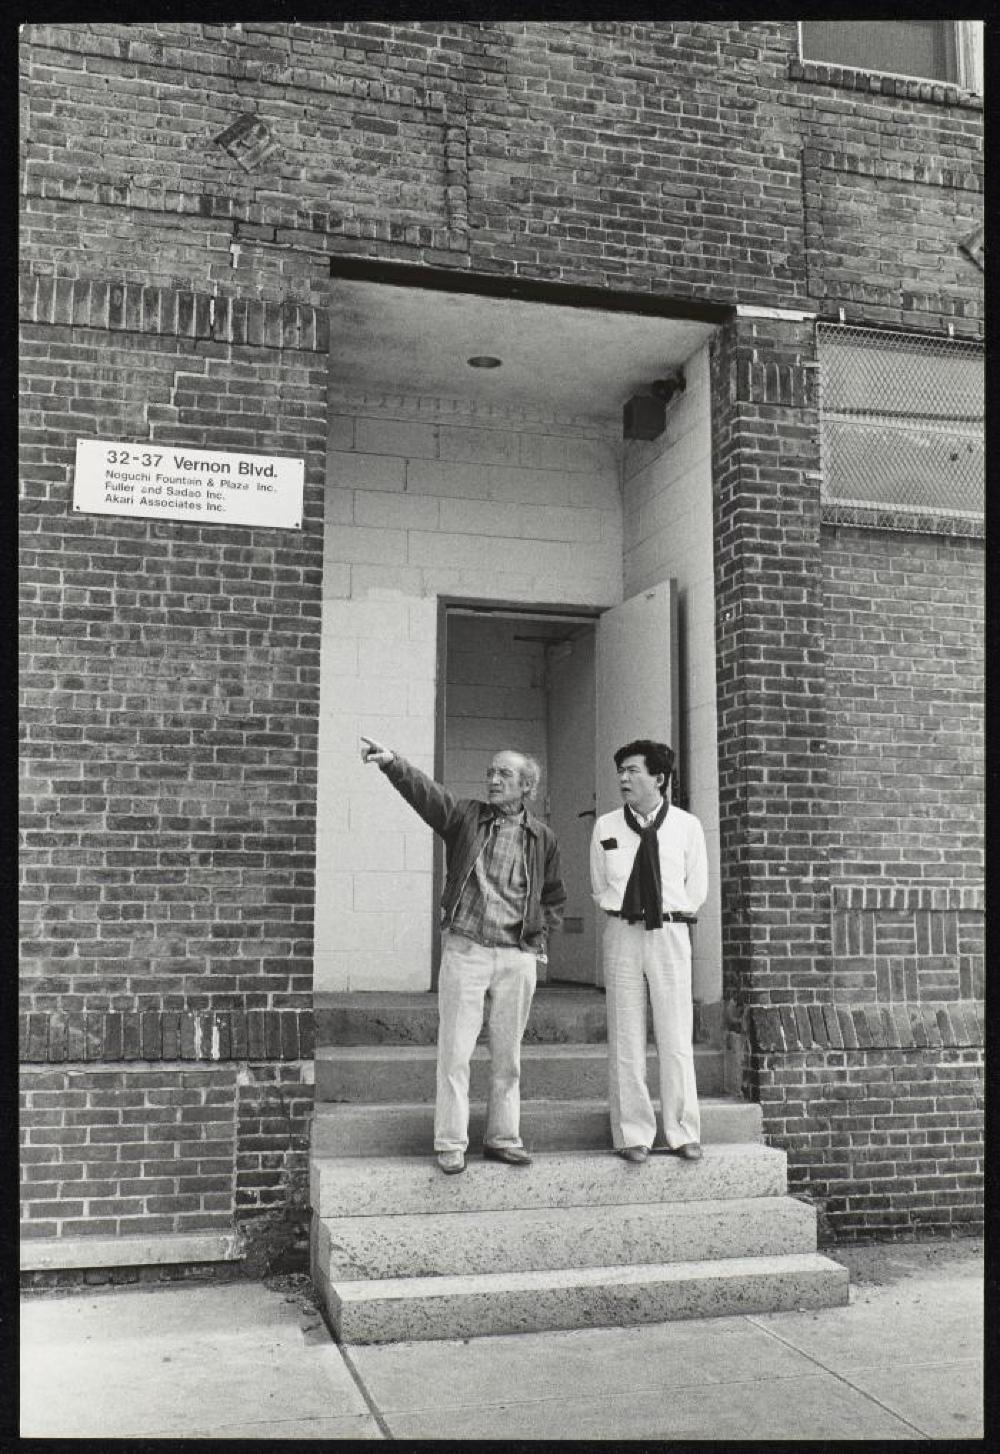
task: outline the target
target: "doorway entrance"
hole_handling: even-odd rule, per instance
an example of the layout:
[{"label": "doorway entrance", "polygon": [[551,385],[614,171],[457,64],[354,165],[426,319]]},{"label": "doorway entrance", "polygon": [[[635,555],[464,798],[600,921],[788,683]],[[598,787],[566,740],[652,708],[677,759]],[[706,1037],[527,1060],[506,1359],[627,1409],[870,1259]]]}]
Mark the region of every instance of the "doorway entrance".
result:
[{"label": "doorway entrance", "polygon": [[468,602],[443,602],[439,619],[437,769],[440,779],[459,796],[482,797],[485,769],[493,753],[505,747],[527,752],[542,764],[542,780],[532,810],[549,824],[558,838],[567,897],[562,931],[551,937],[547,967],[539,966],[539,983],[601,986],[598,915],[590,891],[589,852],[595,817],[619,804],[613,765],[613,751],[631,737],[651,736],[677,743],[677,712],[674,590],[668,581],[608,610],[517,607]]},{"label": "doorway entrance", "polygon": [[531,810],[552,827],[559,841],[568,896],[562,933],[551,936],[548,966],[539,966],[539,982],[598,984],[595,913],[589,890],[589,845],[595,810],[595,613],[532,614],[528,611],[453,605],[446,608],[442,710],[439,721],[444,783],[461,796],[482,797],[485,769],[492,754],[506,746],[532,755],[542,766],[542,780]]}]

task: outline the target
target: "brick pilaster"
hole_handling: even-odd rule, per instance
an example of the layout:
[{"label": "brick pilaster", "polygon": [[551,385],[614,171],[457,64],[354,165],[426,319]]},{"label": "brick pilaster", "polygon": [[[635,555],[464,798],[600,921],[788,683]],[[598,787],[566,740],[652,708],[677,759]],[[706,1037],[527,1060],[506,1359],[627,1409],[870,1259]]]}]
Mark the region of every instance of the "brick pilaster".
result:
[{"label": "brick pilaster", "polygon": [[713,351],[713,448],[724,995],[738,1007],[820,1004],[829,996],[829,881],[827,849],[822,577],[820,555],[819,441],[812,325],[806,322],[737,319],[720,332]]}]

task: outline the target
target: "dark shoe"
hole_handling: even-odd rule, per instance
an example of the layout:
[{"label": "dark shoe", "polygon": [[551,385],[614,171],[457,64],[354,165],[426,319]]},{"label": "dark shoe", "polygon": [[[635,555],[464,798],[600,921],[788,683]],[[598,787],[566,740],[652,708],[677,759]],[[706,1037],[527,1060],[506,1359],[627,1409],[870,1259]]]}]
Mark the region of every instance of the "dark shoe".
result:
[{"label": "dark shoe", "polygon": [[643,1146],[634,1146],[619,1149],[617,1154],[627,1161],[635,1163],[641,1163],[647,1161],[649,1154],[649,1149]]},{"label": "dark shoe", "polygon": [[465,1171],[465,1157],[463,1152],[459,1150],[446,1150],[437,1154],[437,1163],[440,1169],[446,1174],[457,1174]]},{"label": "dark shoe", "polygon": [[673,1153],[679,1157],[691,1161],[696,1161],[702,1159],[703,1155],[702,1147],[696,1142],[692,1142],[673,1149]]},{"label": "dark shoe", "polygon": [[532,1158],[524,1147],[503,1146],[497,1147],[484,1144],[483,1151],[484,1160],[491,1160],[510,1165],[526,1165],[531,1164]]}]

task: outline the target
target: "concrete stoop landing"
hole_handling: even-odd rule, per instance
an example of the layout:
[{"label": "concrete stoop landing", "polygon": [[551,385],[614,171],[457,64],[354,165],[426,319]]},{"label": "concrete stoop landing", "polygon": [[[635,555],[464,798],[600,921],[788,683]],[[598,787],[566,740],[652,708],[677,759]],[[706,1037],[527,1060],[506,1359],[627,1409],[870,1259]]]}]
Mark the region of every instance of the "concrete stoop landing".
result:
[{"label": "concrete stoop landing", "polygon": [[[316,1107],[311,1164],[312,1268],[336,1335],[343,1343],[372,1343],[657,1322],[683,1318],[832,1306],[848,1302],[848,1272],[816,1252],[816,1216],[811,1206],[787,1195],[785,1153],[761,1145],[760,1108],[721,1094],[722,1054],[702,1045],[696,1051],[705,1155],[699,1164],[656,1153],[643,1165],[626,1164],[610,1150],[603,996],[599,992],[539,988],[522,1054],[522,1134],[536,1159],[523,1169],[483,1161],[479,1155],[485,1119],[486,1051],[478,1050],[473,1064],[470,1150],[465,1174],[445,1178],[432,1159],[435,1009],[432,995],[327,995],[317,1002]],[[655,1057],[650,1057],[650,1085],[656,1086]]]}]

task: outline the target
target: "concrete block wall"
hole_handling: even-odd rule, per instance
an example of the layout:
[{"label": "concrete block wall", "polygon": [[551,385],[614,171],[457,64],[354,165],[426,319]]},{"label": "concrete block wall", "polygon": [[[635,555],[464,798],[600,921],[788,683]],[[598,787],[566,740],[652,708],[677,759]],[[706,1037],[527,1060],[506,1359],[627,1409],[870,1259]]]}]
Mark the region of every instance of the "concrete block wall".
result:
[{"label": "concrete block wall", "polygon": [[430,982],[433,905],[433,835],[376,772],[360,763],[359,736],[362,731],[390,744],[428,772],[434,772],[438,597],[602,607],[618,603],[623,592],[619,421],[549,420],[473,409],[456,401],[358,399],[331,397],[326,502],[322,673],[320,702],[318,856],[315,989],[426,989]]},{"label": "concrete block wall", "polygon": [[670,577],[678,583],[680,739],[673,745],[677,751],[681,801],[703,824],[709,856],[710,888],[694,937],[694,996],[705,1004],[716,1004],[722,995],[721,887],[719,833],[715,629],[709,350],[705,347],[684,364],[686,387],[668,406],[666,430],[659,439],[627,444],[624,462],[624,567],[626,599]]}]

